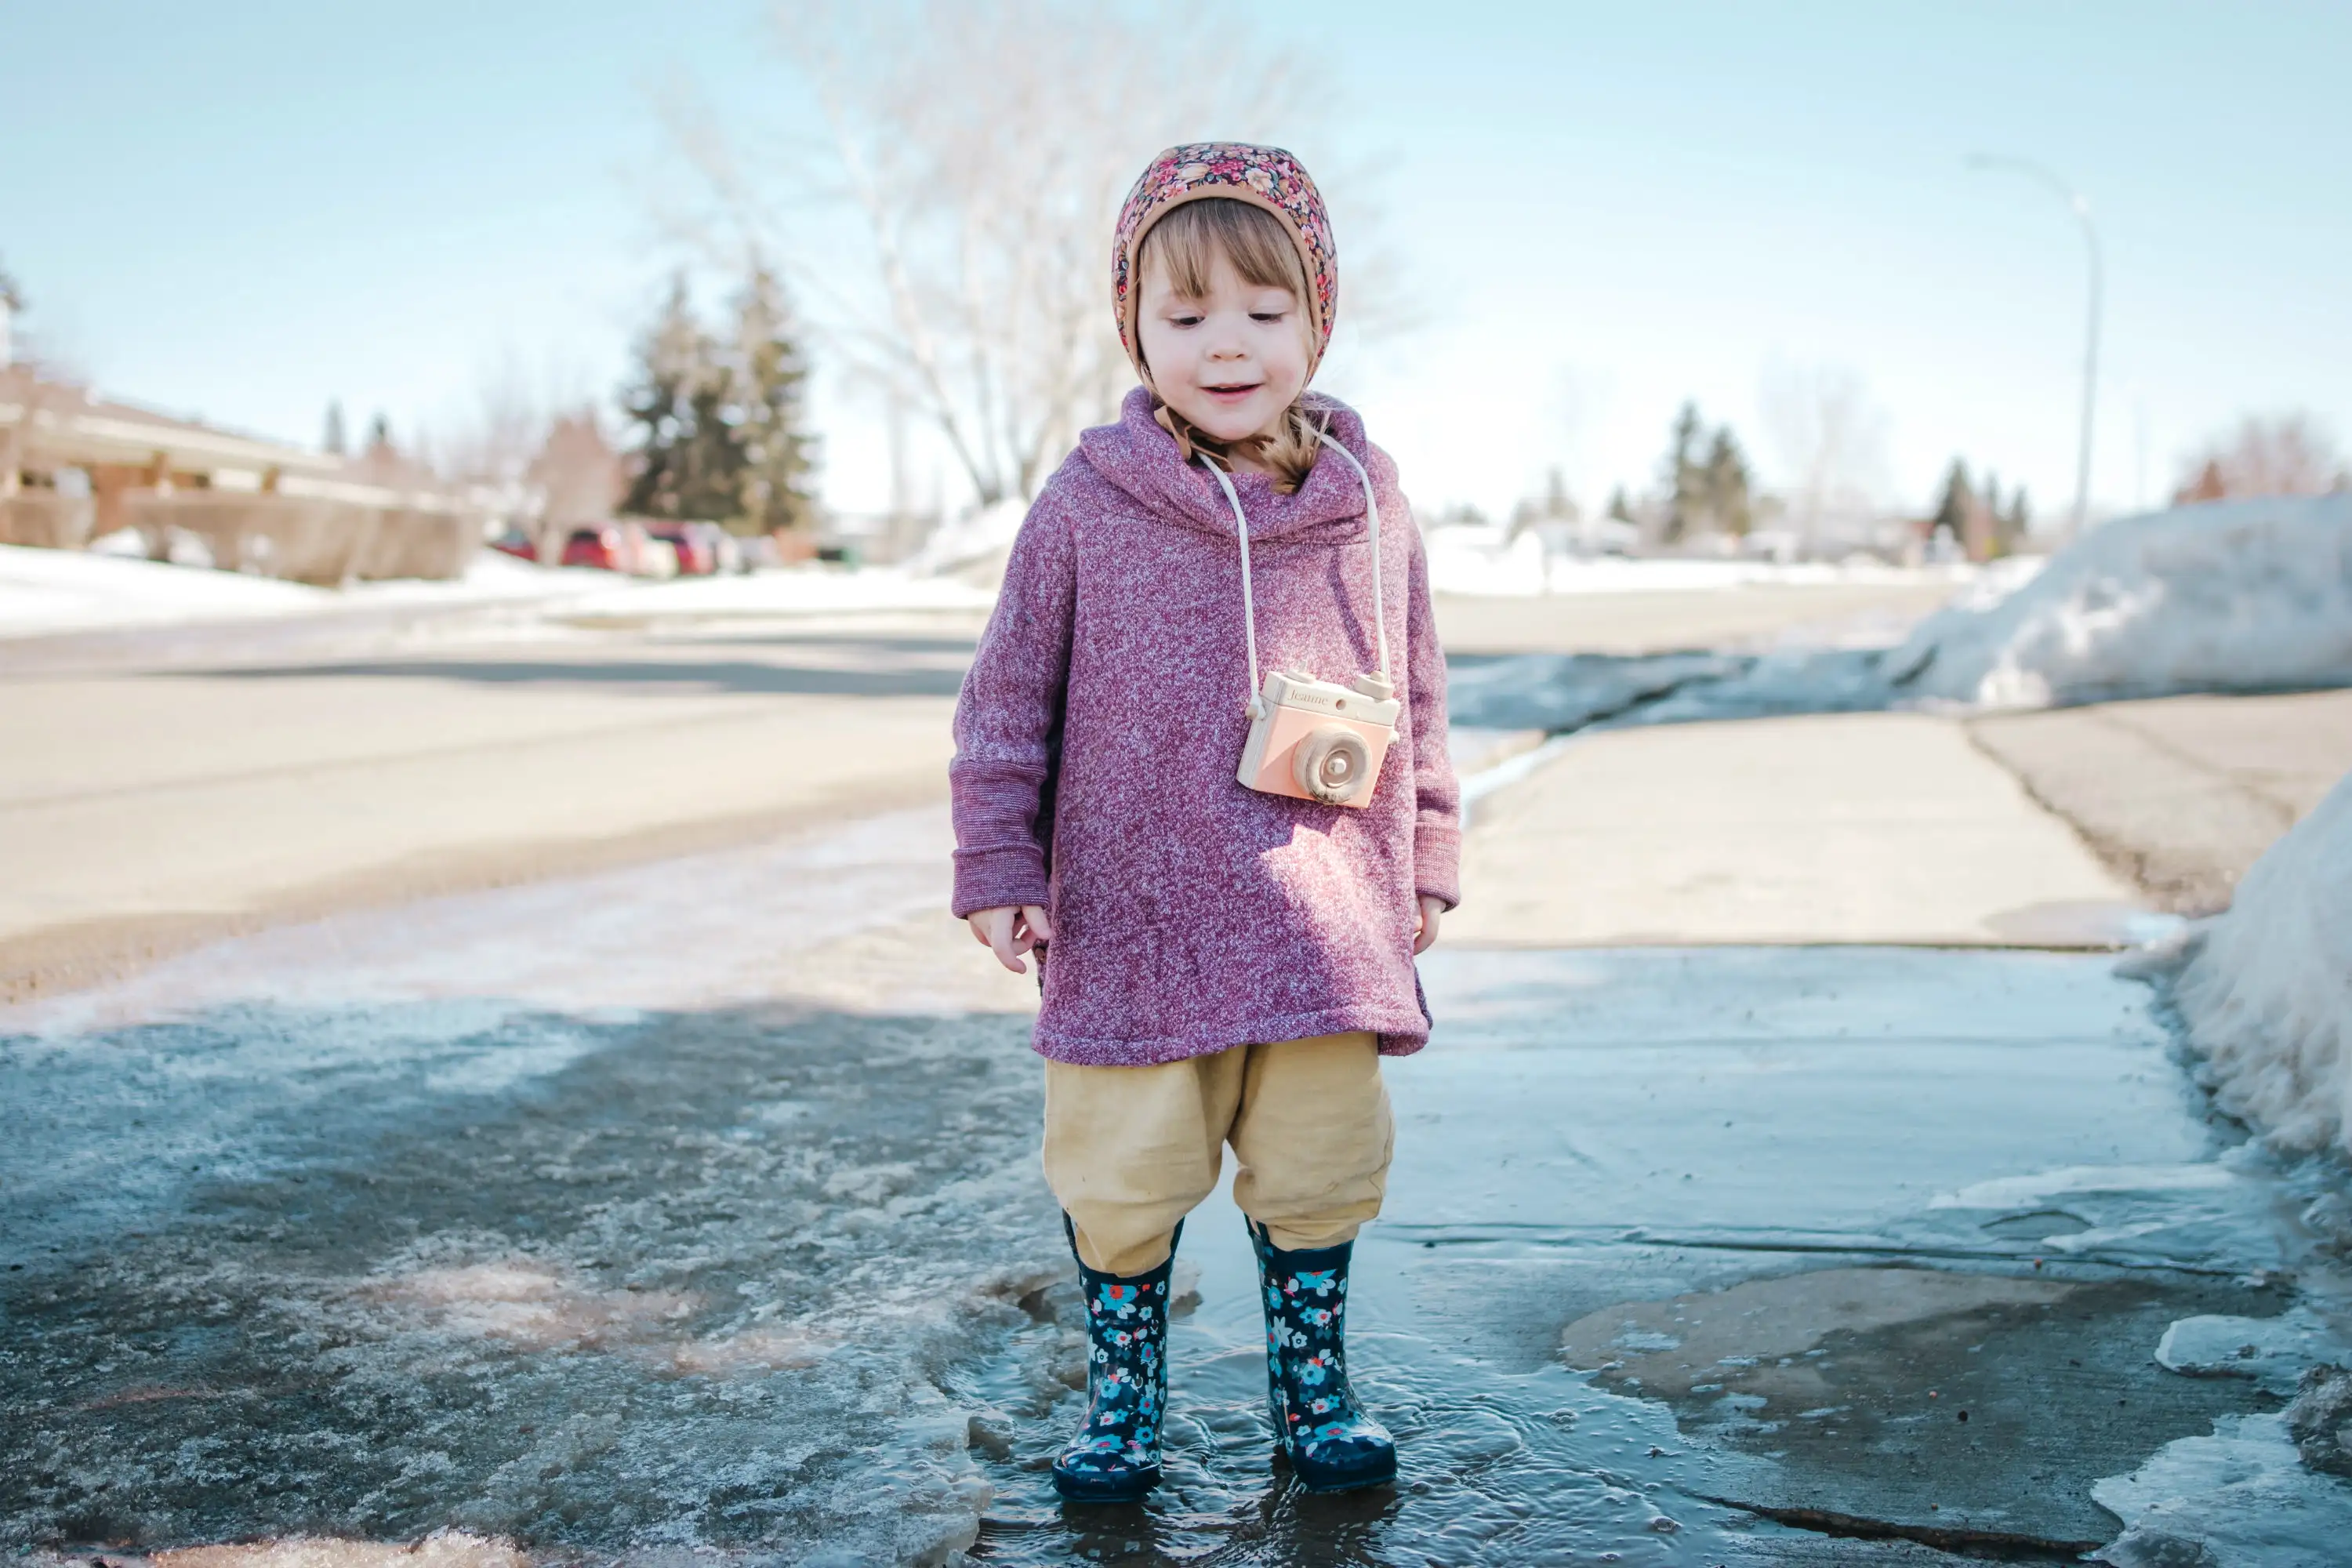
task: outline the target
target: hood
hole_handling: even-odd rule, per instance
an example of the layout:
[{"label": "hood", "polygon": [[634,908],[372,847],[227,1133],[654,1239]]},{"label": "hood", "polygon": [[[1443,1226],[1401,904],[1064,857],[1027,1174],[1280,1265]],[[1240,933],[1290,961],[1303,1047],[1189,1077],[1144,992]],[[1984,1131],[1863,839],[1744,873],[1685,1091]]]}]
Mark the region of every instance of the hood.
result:
[{"label": "hood", "polygon": [[[1237,534],[1232,511],[1216,482],[1199,463],[1184,464],[1173,437],[1153,418],[1154,398],[1139,386],[1127,394],[1118,423],[1085,430],[1078,445],[1087,461],[1104,479],[1133,499],[1150,517],[1231,538]],[[1232,475],[1255,542],[1286,539],[1338,544],[1361,536],[1365,503],[1361,483],[1344,461],[1318,461],[1295,494],[1279,494],[1265,475],[1238,471]],[[1328,416],[1331,434],[1371,472],[1376,485],[1385,488],[1394,480],[1387,459],[1370,447],[1361,417],[1334,397],[1310,393],[1303,405],[1319,420]]]}]

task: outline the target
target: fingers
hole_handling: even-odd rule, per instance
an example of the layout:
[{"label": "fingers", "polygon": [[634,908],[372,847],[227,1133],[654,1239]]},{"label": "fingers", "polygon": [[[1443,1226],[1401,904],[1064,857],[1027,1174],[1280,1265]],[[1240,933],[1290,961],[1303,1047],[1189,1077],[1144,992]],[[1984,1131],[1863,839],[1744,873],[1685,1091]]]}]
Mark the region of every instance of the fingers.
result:
[{"label": "fingers", "polygon": [[1421,901],[1417,932],[1413,945],[1413,952],[1417,955],[1427,952],[1437,942],[1442,909],[1434,900],[1424,900]]},{"label": "fingers", "polygon": [[1017,910],[1010,907],[987,910],[990,942],[1002,966],[1015,973],[1026,973],[1026,966],[1020,955],[1028,951],[1030,944],[1024,933],[1015,935]]},{"label": "fingers", "polygon": [[1005,969],[1016,973],[1028,973],[1021,955],[1041,948],[1052,939],[1051,921],[1043,908],[1035,906],[1008,906],[973,911],[967,919],[976,942],[991,948]]}]

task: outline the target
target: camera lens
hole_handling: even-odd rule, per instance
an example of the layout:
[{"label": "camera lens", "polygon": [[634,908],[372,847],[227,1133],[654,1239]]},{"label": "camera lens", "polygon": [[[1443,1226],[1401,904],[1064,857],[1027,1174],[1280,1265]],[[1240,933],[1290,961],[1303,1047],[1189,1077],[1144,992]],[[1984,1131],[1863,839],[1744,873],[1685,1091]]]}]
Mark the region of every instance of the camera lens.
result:
[{"label": "camera lens", "polygon": [[1297,785],[1313,799],[1327,804],[1341,804],[1350,800],[1360,791],[1370,772],[1370,750],[1360,734],[1344,726],[1328,723],[1314,730],[1298,742],[1293,756],[1293,777]]}]

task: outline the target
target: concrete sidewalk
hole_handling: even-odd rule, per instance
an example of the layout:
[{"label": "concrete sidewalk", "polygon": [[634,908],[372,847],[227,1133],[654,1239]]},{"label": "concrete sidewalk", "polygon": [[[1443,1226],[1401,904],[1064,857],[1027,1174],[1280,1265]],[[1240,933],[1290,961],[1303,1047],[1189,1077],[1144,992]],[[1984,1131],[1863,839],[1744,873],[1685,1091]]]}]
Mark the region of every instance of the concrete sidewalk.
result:
[{"label": "concrete sidewalk", "polygon": [[1915,714],[1847,714],[1601,731],[1576,737],[1525,780],[1500,789],[1475,808],[1465,847],[1464,905],[1444,927],[1448,942],[1517,946],[1850,942],[2103,947],[2125,942],[2137,896],[1950,721]]},{"label": "concrete sidewalk", "polygon": [[2337,690],[2269,696],[2189,696],[1976,719],[1968,729],[1979,747],[2014,772],[2035,799],[2070,822],[2110,870],[2136,885],[2155,906],[2189,915],[2226,907],[2239,877],[2352,769],[2352,691]]}]

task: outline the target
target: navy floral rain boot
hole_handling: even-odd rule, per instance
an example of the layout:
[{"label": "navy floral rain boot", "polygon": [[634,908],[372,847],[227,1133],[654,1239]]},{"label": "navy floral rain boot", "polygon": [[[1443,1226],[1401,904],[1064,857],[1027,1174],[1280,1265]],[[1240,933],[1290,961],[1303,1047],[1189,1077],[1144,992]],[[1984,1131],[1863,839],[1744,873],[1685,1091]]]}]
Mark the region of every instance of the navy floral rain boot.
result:
[{"label": "navy floral rain boot", "polygon": [[1253,1222],[1249,1226],[1259,1265],[1267,1329],[1269,1401],[1276,1443],[1307,1489],[1318,1492],[1343,1491],[1391,1482],[1397,1471],[1395,1443],[1389,1431],[1360,1408],[1349,1385],[1344,1355],[1344,1313],[1352,1243],[1309,1250],[1285,1251],[1275,1247],[1265,1227]]},{"label": "navy floral rain boot", "polygon": [[[1146,1274],[1124,1278],[1098,1272],[1078,1260],[1089,1342],[1088,1407],[1083,1426],[1053,1464],[1054,1485],[1063,1500],[1075,1502],[1114,1503],[1139,1500],[1161,1479],[1160,1430],[1167,1389],[1166,1344],[1174,1241],[1181,1237],[1178,1225],[1169,1260]],[[1075,1230],[1066,1214],[1065,1224],[1076,1256]]]}]

